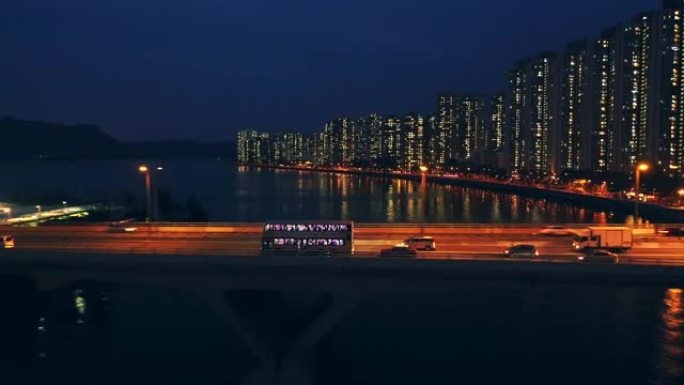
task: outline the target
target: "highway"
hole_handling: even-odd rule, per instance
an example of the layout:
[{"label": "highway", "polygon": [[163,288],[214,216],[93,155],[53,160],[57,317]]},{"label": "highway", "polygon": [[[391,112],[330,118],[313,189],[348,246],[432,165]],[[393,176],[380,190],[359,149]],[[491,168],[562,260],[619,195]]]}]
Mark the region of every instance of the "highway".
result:
[{"label": "highway", "polygon": [[[147,254],[214,256],[259,256],[261,224],[242,224],[237,225],[179,226],[161,226],[147,227],[139,224],[135,232],[114,232],[106,225],[65,225],[32,227],[0,227],[0,233],[11,233],[16,237],[16,250],[46,252],[56,252],[126,254]],[[578,253],[571,249],[572,237],[534,235],[541,229],[533,227],[498,227],[488,226],[460,227],[428,227],[401,225],[396,226],[364,224],[356,227],[354,234],[355,258],[376,257],[380,250],[401,242],[410,236],[423,234],[433,236],[437,245],[437,251],[419,252],[418,259],[510,260],[503,255],[503,250],[515,244],[535,244],[541,255],[536,261],[575,263]],[[652,235],[644,237],[636,237],[633,249],[620,255],[620,264],[671,265],[684,265],[684,239]],[[10,252],[14,250],[0,250],[0,253]]]}]

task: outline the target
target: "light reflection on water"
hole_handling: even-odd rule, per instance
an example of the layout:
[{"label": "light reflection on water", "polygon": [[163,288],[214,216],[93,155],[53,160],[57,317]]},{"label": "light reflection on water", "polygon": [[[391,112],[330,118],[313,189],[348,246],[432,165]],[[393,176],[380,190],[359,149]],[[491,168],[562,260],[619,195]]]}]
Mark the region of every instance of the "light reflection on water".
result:
[{"label": "light reflection on water", "polygon": [[656,384],[680,384],[684,383],[684,310],[683,291],[679,288],[670,288],[665,292],[661,314],[661,343],[658,345],[660,349],[656,358],[656,373],[657,377]]},{"label": "light reflection on water", "polygon": [[[279,191],[279,199],[288,200],[291,190],[296,191],[297,198],[306,200],[301,213],[286,213],[304,218],[342,218],[360,221],[413,222],[486,222],[501,223],[512,222],[561,223],[568,222],[617,223],[625,221],[624,215],[565,204],[543,199],[536,199],[469,188],[431,184],[424,181],[412,181],[340,174],[270,171],[272,170],[239,167],[240,177],[249,179],[254,189],[260,189],[265,176],[272,172],[278,179],[274,188]],[[305,206],[315,201],[319,202],[317,211],[311,210]],[[252,216],[260,214],[253,212]]]},{"label": "light reflection on water", "polygon": [[[157,180],[160,189],[171,193],[176,201],[182,202],[193,195],[207,211],[211,221],[258,221],[281,218],[296,219],[349,219],[365,222],[490,222],[494,223],[523,222],[559,223],[566,222],[624,222],[625,216],[541,199],[534,199],[462,187],[437,185],[425,182],[397,180],[341,174],[333,174],[238,167],[230,163],[214,161],[170,161],[165,163],[164,173]],[[144,186],[134,161],[81,161],[77,162],[29,162],[0,165],[5,183],[0,184],[0,201],[11,201],[20,199],[39,205],[43,196],[60,196],[71,202],[103,202],[126,203],[125,193],[141,202],[144,200]]]}]

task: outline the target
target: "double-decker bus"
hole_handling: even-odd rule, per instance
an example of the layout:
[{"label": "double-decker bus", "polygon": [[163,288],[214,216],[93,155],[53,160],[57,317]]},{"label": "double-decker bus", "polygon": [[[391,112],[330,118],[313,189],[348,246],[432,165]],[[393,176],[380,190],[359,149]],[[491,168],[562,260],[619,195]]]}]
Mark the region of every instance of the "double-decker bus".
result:
[{"label": "double-decker bus", "polygon": [[353,221],[321,221],[267,221],[264,225],[261,247],[262,254],[322,255],[351,255],[353,251]]}]

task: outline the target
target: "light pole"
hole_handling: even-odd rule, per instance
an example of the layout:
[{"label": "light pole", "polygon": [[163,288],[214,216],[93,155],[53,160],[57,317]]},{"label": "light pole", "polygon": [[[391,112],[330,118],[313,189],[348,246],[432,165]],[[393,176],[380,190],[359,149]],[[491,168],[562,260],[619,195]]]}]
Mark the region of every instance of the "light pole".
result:
[{"label": "light pole", "polygon": [[[421,165],[419,168],[421,177],[420,190],[421,216],[425,219],[427,208],[427,176],[429,169],[426,165]],[[424,236],[424,224],[421,224],[421,230],[420,234]],[[421,221],[425,223],[425,220]]]},{"label": "light pole", "polygon": [[139,171],[145,175],[145,191],[146,211],[146,215],[145,222],[148,223],[150,222],[151,214],[151,176],[149,167],[146,165],[140,165],[138,168]]},{"label": "light pole", "polygon": [[638,227],[639,219],[639,199],[640,177],[640,173],[645,172],[649,170],[649,165],[644,162],[638,162],[635,167],[635,198],[634,221],[634,228]]},{"label": "light pole", "polygon": [[[157,193],[156,186],[153,186],[152,181],[152,169],[146,165],[143,164],[138,167],[139,172],[143,173],[145,176],[146,202],[146,221],[148,224],[151,220],[155,220],[158,216],[158,212]],[[154,168],[158,171],[162,171],[164,169],[161,165]]]},{"label": "light pole", "polygon": [[680,207],[682,205],[682,201],[684,198],[684,188],[681,188],[677,191],[679,199],[679,203]]}]

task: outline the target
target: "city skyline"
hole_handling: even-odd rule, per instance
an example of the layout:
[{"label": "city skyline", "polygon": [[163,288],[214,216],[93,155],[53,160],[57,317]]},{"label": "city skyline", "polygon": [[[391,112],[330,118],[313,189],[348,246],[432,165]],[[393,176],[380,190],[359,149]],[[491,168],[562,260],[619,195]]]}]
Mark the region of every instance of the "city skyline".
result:
[{"label": "city skyline", "polygon": [[1,35],[13,60],[0,64],[4,92],[0,94],[1,115],[37,120],[97,124],[122,139],[137,140],[165,138],[226,139],[242,128],[277,131],[317,132],[326,120],[337,115],[356,116],[376,112],[387,114],[413,110],[425,113],[433,108],[432,95],[444,90],[493,94],[505,81],[505,71],[515,59],[548,49],[560,49],[569,40],[596,34],[600,29],[624,20],[633,13],[658,7],[659,0],[622,1],[610,0],[551,4],[535,0],[514,3],[489,1],[466,4],[435,0],[415,4],[409,1],[371,4],[356,2],[284,5],[264,3],[229,6],[207,1],[188,7],[180,0],[146,5],[120,3],[116,6],[73,3],[67,7],[46,7],[36,0],[2,5],[10,22],[3,25],[7,33]]},{"label": "city skyline", "polygon": [[[624,23],[606,28],[596,37],[570,42],[565,50],[545,52],[517,61],[506,74],[507,83],[502,92],[490,97],[472,94],[440,93],[432,113],[423,114],[414,112],[382,118],[371,113],[380,124],[367,124],[364,118],[337,117],[326,124],[321,136],[265,135],[243,130],[238,137],[238,156],[242,162],[287,163],[306,161],[321,165],[336,164],[394,167],[414,171],[421,165],[443,168],[466,163],[501,169],[513,176],[559,177],[568,172],[586,171],[629,173],[639,161],[651,162],[656,170],[672,177],[681,177],[684,170],[684,68],[681,55],[684,50],[683,3],[678,0],[664,0],[662,9],[637,14]],[[275,142],[278,149],[247,149],[249,137],[254,137],[257,148],[268,140]]]}]

